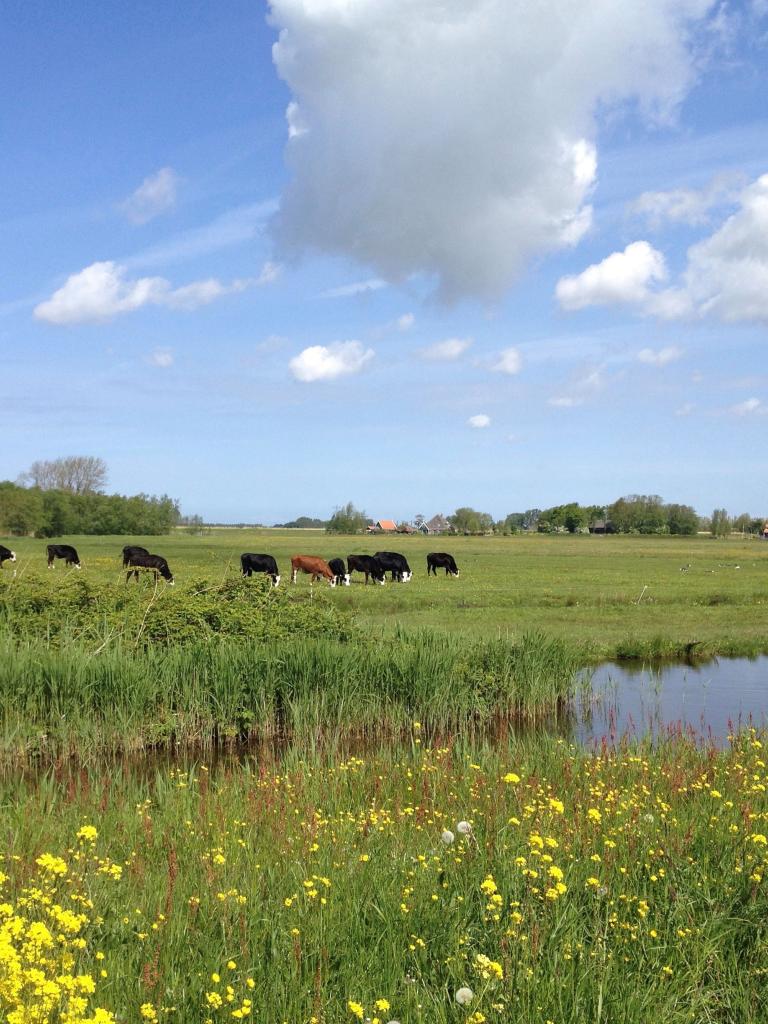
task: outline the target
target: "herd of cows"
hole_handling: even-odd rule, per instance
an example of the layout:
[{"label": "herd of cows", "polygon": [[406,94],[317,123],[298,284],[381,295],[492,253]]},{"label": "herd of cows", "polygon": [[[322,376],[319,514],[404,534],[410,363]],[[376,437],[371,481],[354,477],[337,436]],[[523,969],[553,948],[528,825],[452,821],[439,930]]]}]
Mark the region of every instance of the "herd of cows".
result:
[{"label": "herd of cows", "polygon": [[[319,579],[327,579],[331,587],[350,584],[352,572],[364,573],[366,585],[370,578],[376,584],[384,585],[388,571],[393,582],[407,583],[413,576],[405,555],[395,552],[379,551],[374,555],[349,555],[345,566],[344,559],[336,558],[326,561],[318,556],[296,555],[291,558],[291,581],[295,584],[299,572],[310,575],[310,585]],[[123,569],[127,569],[126,583],[133,575],[138,580],[140,571],[147,571],[173,585],[174,579],[166,559],[140,546],[127,545],[122,548]],[[243,577],[249,577],[256,573],[265,573],[276,587],[282,578],[273,555],[257,553],[243,553],[240,558]],[[53,569],[56,559],[63,559],[66,565],[81,569],[81,561],[75,548],[71,545],[51,544],[47,546],[47,567]],[[427,574],[437,575],[437,568],[443,568],[446,575],[459,576],[459,571],[452,555],[444,552],[434,552],[427,555]],[[16,553],[0,544],[0,569],[4,561],[16,562]]]}]

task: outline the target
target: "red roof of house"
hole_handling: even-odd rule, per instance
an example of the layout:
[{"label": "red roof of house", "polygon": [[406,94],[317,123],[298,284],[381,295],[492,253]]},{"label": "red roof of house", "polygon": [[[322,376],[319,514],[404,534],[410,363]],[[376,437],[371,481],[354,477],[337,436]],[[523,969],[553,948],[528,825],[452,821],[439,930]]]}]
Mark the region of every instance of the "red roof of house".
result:
[{"label": "red roof of house", "polygon": [[393,520],[382,519],[377,522],[377,526],[383,530],[389,530],[394,531],[397,529],[396,524]]}]

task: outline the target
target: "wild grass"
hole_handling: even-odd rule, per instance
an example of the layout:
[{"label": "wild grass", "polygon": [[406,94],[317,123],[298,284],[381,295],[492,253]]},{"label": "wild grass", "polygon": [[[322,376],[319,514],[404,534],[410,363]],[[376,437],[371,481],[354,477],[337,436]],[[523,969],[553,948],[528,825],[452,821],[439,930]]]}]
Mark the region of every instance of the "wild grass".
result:
[{"label": "wild grass", "polygon": [[[298,553],[345,557],[350,553],[372,553],[381,548],[403,551],[415,573],[410,584],[365,587],[358,575],[350,588],[315,586],[311,601],[329,600],[337,610],[349,612],[366,632],[387,639],[399,626],[409,631],[431,629],[451,634],[513,640],[535,629],[576,645],[591,662],[614,658],[629,650],[646,658],[656,651],[682,657],[691,643],[711,654],[768,654],[768,633],[764,627],[768,587],[768,544],[760,540],[625,536],[402,537],[332,537],[318,531],[296,531],[220,529],[204,536],[64,538],[79,549],[87,579],[126,590],[119,552],[128,539],[166,556],[178,581],[171,597],[202,580],[223,581],[237,577],[241,551],[273,552],[285,577],[280,589],[289,591],[291,602],[310,602],[308,580],[286,586],[289,556]],[[67,572],[61,567],[45,572],[45,542],[13,537],[19,581],[35,575],[53,596]],[[456,555],[461,577],[426,578],[426,553],[445,549]],[[0,579],[9,584],[12,569],[7,563]]]},{"label": "wild grass", "polygon": [[500,715],[533,720],[565,705],[573,693],[579,660],[567,645],[540,634],[527,634],[515,643],[402,633],[383,645],[359,637],[345,641],[305,635],[253,642],[223,641],[151,646],[140,650],[113,644],[95,654],[76,641],[49,648],[34,640],[18,641],[6,632],[0,634],[0,754],[5,760],[35,755],[60,756],[107,751],[144,749],[161,744],[184,747],[262,740],[281,735],[308,740],[330,735],[396,736],[416,717],[435,730],[472,728]]},{"label": "wild grass", "polygon": [[[118,1020],[221,1021],[237,1019],[352,1024],[365,1019],[420,1024],[494,1024],[721,1021],[754,1024],[765,1021],[768,796],[762,737],[747,733],[722,752],[680,740],[590,753],[553,741],[488,745],[461,739],[423,750],[422,731],[414,726],[406,744],[355,757],[338,749],[307,759],[302,748],[209,766],[75,767],[0,779],[0,826],[3,832],[3,962],[14,952],[56,980],[58,954],[24,939],[36,920],[49,926],[61,909],[86,914],[66,972],[96,980],[89,1002],[113,1012]],[[35,1004],[40,981],[1,1005]]]}]

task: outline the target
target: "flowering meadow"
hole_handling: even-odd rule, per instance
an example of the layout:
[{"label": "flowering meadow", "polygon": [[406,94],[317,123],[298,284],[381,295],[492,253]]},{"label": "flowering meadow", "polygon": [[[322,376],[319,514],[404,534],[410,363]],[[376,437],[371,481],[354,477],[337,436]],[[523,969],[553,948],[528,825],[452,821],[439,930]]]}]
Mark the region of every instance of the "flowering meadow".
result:
[{"label": "flowering meadow", "polygon": [[4,855],[0,870],[0,1012],[9,1024],[242,1020],[296,1024],[545,1022],[764,1021],[768,970],[768,770],[762,736],[749,731],[720,752],[679,737],[660,744],[588,751],[548,738],[475,743],[424,740],[416,722],[409,743],[368,752],[316,754],[310,761],[290,749],[216,764],[115,764],[3,776],[0,818]]}]

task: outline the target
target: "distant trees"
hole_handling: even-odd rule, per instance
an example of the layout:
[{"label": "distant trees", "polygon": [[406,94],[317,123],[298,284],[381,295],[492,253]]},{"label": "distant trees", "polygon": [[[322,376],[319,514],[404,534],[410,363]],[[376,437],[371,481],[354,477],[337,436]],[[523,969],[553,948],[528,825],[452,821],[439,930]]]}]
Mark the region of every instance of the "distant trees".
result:
[{"label": "distant trees", "polygon": [[107,478],[107,465],[103,459],[93,456],[70,456],[51,460],[34,461],[26,473],[22,475],[21,482],[44,491],[56,490],[76,494],[84,494],[103,491]]},{"label": "distant trees", "polygon": [[132,496],[110,495],[90,491],[82,493],[59,489],[45,490],[35,486],[24,487],[9,481],[0,482],[0,533],[52,537],[68,534],[135,534],[155,535],[169,532],[179,519],[178,503],[166,495],[158,497],[141,494]]},{"label": "distant trees", "polygon": [[494,527],[493,517],[487,513],[480,512],[470,507],[462,507],[455,510],[454,514],[448,517],[448,521],[457,532],[467,534],[482,534],[492,531]]},{"label": "distant trees", "polygon": [[324,529],[327,525],[327,521],[321,519],[304,516],[300,516],[296,519],[288,522],[274,524],[275,528],[311,529],[309,528],[320,529]]},{"label": "distant trees", "polygon": [[732,527],[731,519],[726,509],[720,508],[713,511],[710,520],[710,531],[712,535],[717,538],[721,538],[729,535]]},{"label": "distant trees", "polygon": [[326,532],[334,534],[352,534],[364,532],[370,521],[365,511],[359,510],[349,501],[345,506],[337,507],[326,526]]}]

